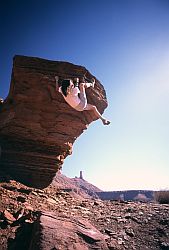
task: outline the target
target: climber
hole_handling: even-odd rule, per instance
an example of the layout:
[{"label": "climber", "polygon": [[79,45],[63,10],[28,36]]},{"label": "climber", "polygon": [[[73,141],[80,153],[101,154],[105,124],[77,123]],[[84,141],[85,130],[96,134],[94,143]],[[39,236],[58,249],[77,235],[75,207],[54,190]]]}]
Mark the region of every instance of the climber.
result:
[{"label": "climber", "polygon": [[56,90],[60,90],[59,91],[63,96],[66,102],[77,111],[83,111],[87,110],[89,111],[93,111],[97,118],[98,117],[102,121],[104,125],[109,125],[110,123],[111,122],[104,118],[103,118],[101,114],[99,112],[96,106],[87,103],[87,99],[86,95],[85,88],[93,87],[93,89],[95,84],[95,80],[93,77],[92,82],[86,82],[84,78],[81,79],[80,84],[79,82],[79,78],[76,78],[75,84],[72,79],[65,79],[61,81],[61,85],[58,89],[59,76],[55,76],[56,84]]}]

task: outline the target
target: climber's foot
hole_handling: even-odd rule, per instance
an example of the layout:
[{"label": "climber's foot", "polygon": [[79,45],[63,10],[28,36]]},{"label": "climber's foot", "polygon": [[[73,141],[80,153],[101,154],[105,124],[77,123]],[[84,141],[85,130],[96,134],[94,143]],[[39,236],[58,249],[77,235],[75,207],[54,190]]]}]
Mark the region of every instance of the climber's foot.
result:
[{"label": "climber's foot", "polygon": [[109,125],[111,122],[108,120],[104,119],[103,121],[102,119],[103,124],[105,125]]}]

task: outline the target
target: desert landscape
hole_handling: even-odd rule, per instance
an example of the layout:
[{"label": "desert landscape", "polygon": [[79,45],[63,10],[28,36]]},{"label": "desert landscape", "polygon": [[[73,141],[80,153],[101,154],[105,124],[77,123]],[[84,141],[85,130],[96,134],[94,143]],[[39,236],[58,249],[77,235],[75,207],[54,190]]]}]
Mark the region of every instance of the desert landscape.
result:
[{"label": "desert landscape", "polygon": [[[169,249],[169,205],[155,202],[125,201],[110,200],[104,201],[94,197],[94,187],[84,180],[76,178],[84,188],[75,185],[73,180],[60,174],[58,174],[52,184],[48,187],[42,190],[28,187],[10,178],[1,172],[0,195],[1,202],[0,207],[0,249],[4,250],[9,249],[15,250],[22,249],[28,250],[39,249],[47,250],[51,249],[66,250],[77,249],[75,250],[100,249],[104,250],[108,249],[113,250],[133,249],[137,250],[152,249]],[[93,193],[93,196],[89,196],[89,191]],[[86,192],[83,190],[86,186]],[[91,185],[93,188],[90,190]]]},{"label": "desert landscape", "polygon": [[[67,105],[60,94],[55,91],[54,72],[61,77],[70,77],[79,75],[87,71],[88,77],[92,77],[91,73],[83,67],[64,62],[56,62],[43,59],[21,56],[16,56],[14,60],[9,94],[5,100],[1,99],[0,110],[0,208],[0,250],[8,250],[67,250],[90,250],[94,249],[107,250],[122,250],[169,249],[169,210],[168,199],[160,200],[161,194],[150,190],[133,190],[114,192],[105,192],[83,179],[82,170],[79,177],[69,178],[60,172],[65,158],[72,153],[72,146],[75,140],[87,129],[89,124],[97,119],[93,114],[78,112]],[[97,79],[95,89],[89,90],[88,94],[91,104],[99,103],[98,108],[102,114],[107,105],[107,100],[103,85]]]}]

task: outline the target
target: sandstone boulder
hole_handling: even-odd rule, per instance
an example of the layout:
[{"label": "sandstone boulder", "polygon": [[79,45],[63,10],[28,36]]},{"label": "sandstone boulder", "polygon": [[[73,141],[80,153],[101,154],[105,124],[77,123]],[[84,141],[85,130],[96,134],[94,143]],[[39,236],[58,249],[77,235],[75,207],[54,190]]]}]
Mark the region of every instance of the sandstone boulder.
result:
[{"label": "sandstone boulder", "polygon": [[[67,62],[53,61],[37,58],[22,56],[14,56],[10,88],[8,96],[0,105],[0,145],[1,151],[0,168],[4,170],[9,174],[21,182],[27,185],[39,188],[43,188],[49,185],[56,173],[61,167],[65,158],[72,153],[72,146],[77,137],[79,137],[92,121],[97,119],[91,111],[78,112],[71,108],[64,100],[61,94],[55,90],[55,74],[62,78],[75,77],[79,77],[85,74],[89,79],[94,76],[84,67],[72,64]],[[107,106],[106,94],[104,89],[100,82],[96,79],[96,84],[94,89],[87,89],[87,94],[89,103],[96,105],[101,114]]]}]

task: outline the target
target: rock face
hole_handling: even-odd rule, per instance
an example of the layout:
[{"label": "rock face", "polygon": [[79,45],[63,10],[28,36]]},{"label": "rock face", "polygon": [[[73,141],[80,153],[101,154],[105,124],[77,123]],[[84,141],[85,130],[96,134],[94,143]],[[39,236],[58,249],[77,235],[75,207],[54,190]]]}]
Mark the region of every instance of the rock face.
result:
[{"label": "rock face", "polygon": [[96,195],[102,200],[118,200],[129,201],[133,200],[146,202],[149,201],[153,201],[154,199],[154,191],[150,190],[127,190],[125,191],[99,191],[97,192],[96,190]]},{"label": "rock face", "polygon": [[[94,77],[86,68],[66,62],[52,61],[36,58],[21,56],[14,57],[10,89],[8,96],[0,106],[0,144],[1,150],[0,167],[16,179],[27,185],[39,188],[43,188],[49,185],[56,173],[61,167],[65,158],[72,153],[72,146],[77,137],[79,137],[91,122],[97,119],[90,111],[79,112],[71,108],[64,100],[61,94],[55,90],[55,80],[54,76],[57,75],[62,78],[80,77],[85,74],[89,78]],[[107,106],[106,94],[104,89],[100,82],[96,79],[96,84],[94,89],[87,89],[88,102],[97,106],[101,114]]]}]

